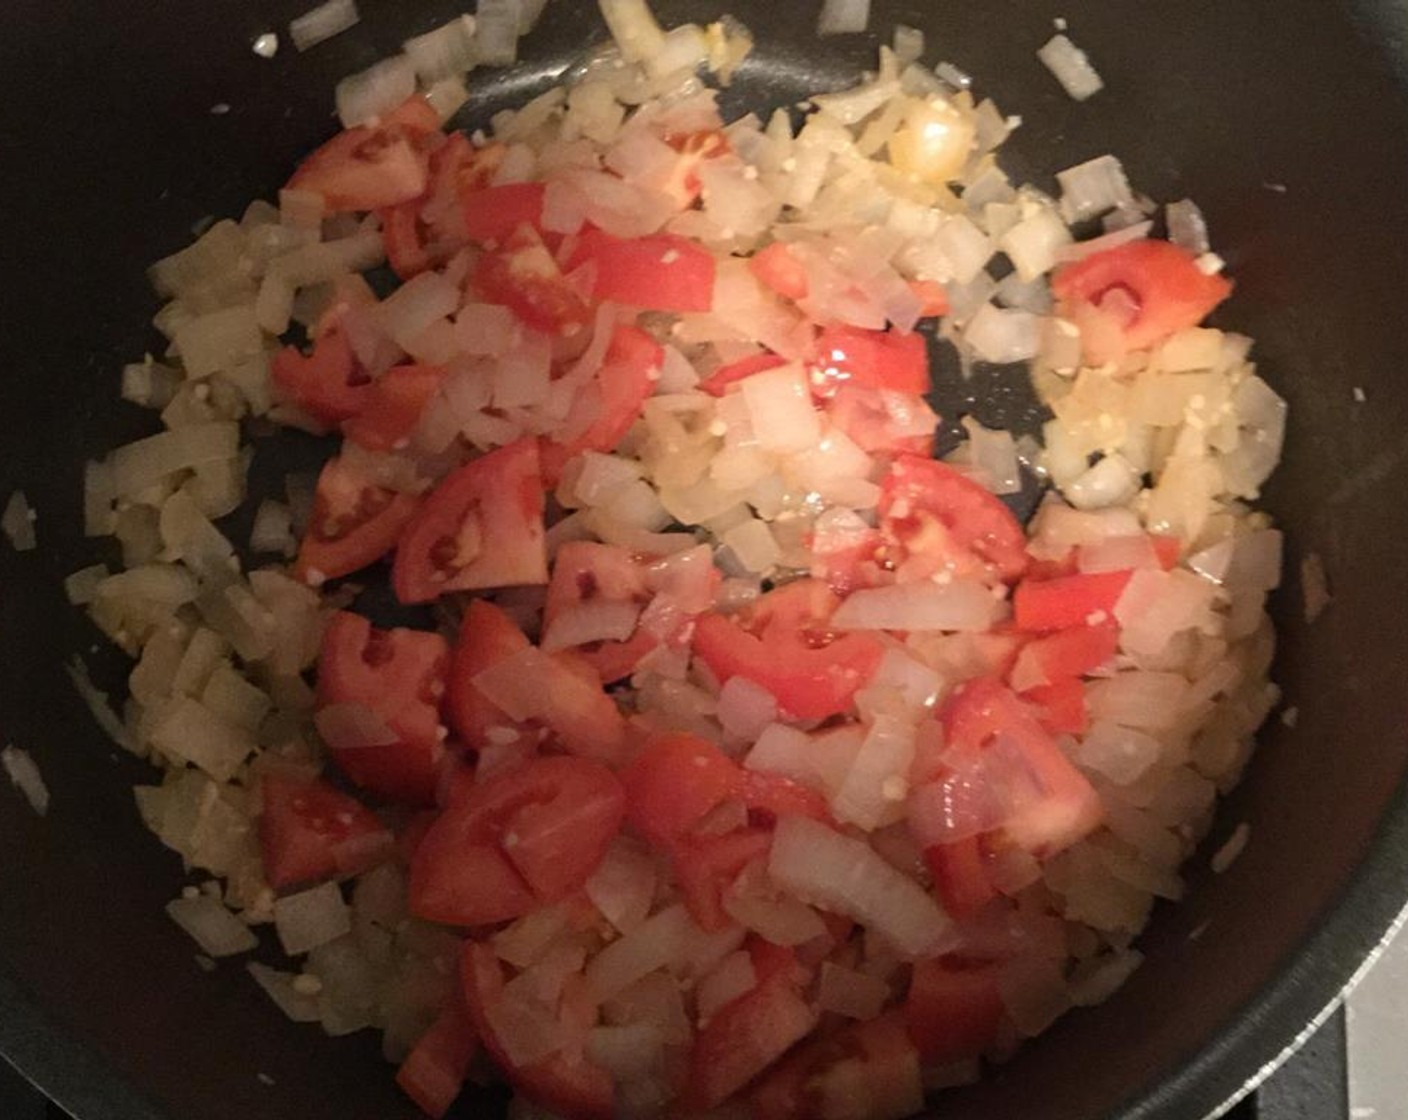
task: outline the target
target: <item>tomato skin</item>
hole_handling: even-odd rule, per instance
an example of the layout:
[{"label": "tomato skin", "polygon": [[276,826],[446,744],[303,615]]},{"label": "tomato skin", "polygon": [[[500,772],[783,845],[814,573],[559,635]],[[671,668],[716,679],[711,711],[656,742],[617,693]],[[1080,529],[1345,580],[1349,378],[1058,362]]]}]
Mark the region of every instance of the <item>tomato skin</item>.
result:
[{"label": "tomato skin", "polygon": [[1084,686],[1078,678],[1066,678],[1050,684],[1029,689],[1022,694],[1023,699],[1033,705],[1037,719],[1048,733],[1054,736],[1067,735],[1083,735],[1089,728],[1090,721]]},{"label": "tomato skin", "polygon": [[720,1008],[697,1032],[691,1053],[689,1078],[685,1098],[689,1105],[703,1111],[717,1106],[753,1080],[811,1030],[817,1017],[783,970],[761,979],[759,985]]},{"label": "tomato skin", "polygon": [[925,863],[934,879],[935,889],[946,911],[960,921],[972,917],[999,895],[989,877],[981,841],[975,835],[953,843],[933,845],[924,850]]},{"label": "tomato skin", "polygon": [[910,280],[909,286],[921,303],[920,318],[940,317],[948,313],[950,306],[947,290],[942,283],[930,280]]},{"label": "tomato skin", "polygon": [[[603,599],[614,602],[628,602],[643,606],[652,598],[646,579],[646,562],[638,560],[624,549],[591,541],[572,541],[560,546],[554,561],[544,609],[544,634],[549,633],[556,619],[565,611],[579,604]],[[575,648],[577,655],[591,664],[605,685],[630,675],[641,658],[659,645],[658,638],[638,627],[636,632],[624,641],[606,640]]]},{"label": "tomato skin", "polygon": [[693,646],[696,655],[702,659],[722,685],[735,676],[742,676],[770,692],[783,710],[800,720],[820,719],[846,711],[856,691],[867,683],[884,653],[877,638],[856,632],[829,641],[825,626],[840,600],[821,582],[807,579],[791,582],[761,597],[740,621],[708,613],[697,620]]},{"label": "tomato skin", "polygon": [[312,586],[353,573],[379,560],[394,548],[402,531],[418,509],[418,498],[376,486],[346,464],[339,456],[325,462],[317,484],[312,513],[293,566],[293,577]]},{"label": "tomato skin", "polygon": [[317,336],[312,353],[306,356],[293,346],[285,346],[273,357],[270,376],[281,395],[323,424],[335,425],[357,414],[365,405],[372,387],[357,363],[345,331],[335,323]]},{"label": "tomato skin", "polygon": [[1006,582],[1017,579],[1028,565],[1025,532],[1007,507],[986,489],[940,461],[909,455],[896,456],[884,481],[878,508],[883,536],[898,550],[909,557],[918,557],[930,566],[960,571],[984,568]]},{"label": "tomato skin", "polygon": [[567,461],[586,450],[608,452],[616,447],[639,417],[642,406],[654,389],[664,357],[663,348],[650,335],[636,327],[622,325],[614,331],[601,368],[593,380],[580,389],[563,424],[569,431],[581,428],[577,421],[580,416],[596,417],[582,433],[565,443],[544,437],[541,452],[543,476],[548,484],[555,485]]},{"label": "tomato skin", "polygon": [[[932,457],[938,418],[919,396],[865,388],[852,383],[838,386],[826,406],[826,412],[832,423],[868,454],[912,455],[927,459]],[[914,434],[911,426],[900,427],[897,415],[924,418],[925,433]]]},{"label": "tomato skin", "polygon": [[1075,322],[1082,332],[1082,348],[1092,365],[1119,359],[1128,351],[1146,349],[1184,328],[1195,326],[1232,293],[1232,283],[1223,276],[1203,273],[1191,253],[1169,242],[1145,239],[1098,252],[1058,269],[1051,278],[1052,291],[1058,303],[1058,313]]},{"label": "tomato skin", "polygon": [[809,291],[809,280],[806,268],[785,243],[774,241],[748,258],[748,270],[764,285],[782,297],[795,301],[805,299]]},{"label": "tomato skin", "polygon": [[904,1016],[910,1037],[927,1064],[945,1065],[980,1057],[993,1043],[1004,1015],[1004,1009],[997,983],[997,965],[987,964],[964,967],[938,958],[915,963],[904,1007]]},{"label": "tomato skin", "polygon": [[509,238],[521,224],[540,229],[546,185],[540,182],[524,182],[483,187],[461,184],[458,194],[463,231],[470,240],[481,243],[500,242]]},{"label": "tomato skin", "polygon": [[609,301],[647,310],[674,312],[706,312],[712,307],[716,266],[714,256],[692,239],[665,233],[623,240],[594,227],[583,230],[566,266],[570,271],[589,263],[596,270],[592,297],[597,301]]},{"label": "tomato skin", "polygon": [[[990,762],[984,773],[989,781],[1002,783],[1009,803],[1008,813],[999,831],[1001,838],[1042,859],[1058,853],[1096,829],[1104,818],[1103,804],[1096,792],[1017,696],[995,679],[983,678],[966,683],[946,702],[941,716],[950,753]],[[993,761],[992,749],[999,744],[1018,758]]]},{"label": "tomato skin", "polygon": [[1021,631],[1047,633],[1092,624],[1091,620],[1103,614],[1107,618],[1112,616],[1114,608],[1132,577],[1132,571],[1109,572],[1071,575],[1038,581],[1027,580],[1018,585],[1013,594],[1014,626]]},{"label": "tomato skin", "polygon": [[544,495],[536,440],[526,437],[473,460],[446,475],[405,528],[392,570],[392,587],[398,599],[405,604],[429,602],[448,591],[548,583],[543,517]]},{"label": "tomato skin", "polygon": [[[908,1035],[903,1015],[893,1010],[873,1020],[849,1024],[826,1037],[808,1040],[774,1069],[748,1094],[751,1120],[823,1120],[836,1114],[837,1101],[844,1115],[855,1116],[854,1107],[864,1100],[865,1115],[883,1120],[911,1115],[917,1102],[914,1095],[921,1087],[918,1054]],[[832,1088],[832,1075],[838,1075],[839,1084]],[[863,1087],[855,1084],[855,1076],[863,1077]]]},{"label": "tomato skin", "polygon": [[378,126],[365,125],[342,131],[305,158],[288,182],[287,188],[321,194],[327,213],[376,210],[405,203],[424,194],[428,180],[427,160],[421,140],[439,129],[438,116],[432,129],[426,127],[430,122],[412,101],[394,111]]},{"label": "tomato skin", "polygon": [[458,1097],[470,1064],[478,1050],[478,1037],[460,992],[455,992],[447,1002],[436,1020],[417,1042],[396,1073],[397,1084],[424,1113],[437,1120],[445,1115]]},{"label": "tomato skin", "polygon": [[1053,632],[1028,642],[1023,646],[1012,673],[1013,679],[1035,679],[1038,686],[1087,675],[1107,664],[1117,654],[1119,639],[1119,627],[1112,618],[1093,625],[1081,625]]},{"label": "tomato skin", "polygon": [[448,679],[445,708],[449,723],[459,737],[471,748],[479,750],[490,744],[489,734],[490,728],[513,728],[515,722],[481,694],[472,682],[475,676],[486,669],[528,648],[532,644],[516,624],[499,607],[476,597],[467,606],[454,650]]},{"label": "tomato skin", "polygon": [[723,894],[748,864],[765,857],[771,846],[771,833],[763,829],[744,829],[718,836],[690,838],[675,844],[672,866],[682,889],[686,906],[697,925],[706,932],[717,932],[727,927],[731,921],[722,904]]},{"label": "tomato skin", "polygon": [[926,345],[922,334],[892,331],[872,331],[850,327],[827,327],[822,330],[816,341],[816,356],[813,360],[811,381],[814,393],[823,398],[832,396],[841,385],[890,390],[920,396],[930,391],[930,378]]},{"label": "tomato skin", "polygon": [[577,891],[596,868],[624,818],[624,793],[620,781],[601,764],[578,758],[555,756],[535,759],[523,767],[498,774],[451,801],[426,834],[411,861],[408,901],[411,911],[419,917],[452,925],[474,926],[516,918],[540,906],[560,900]]},{"label": "tomato skin", "polygon": [[580,1042],[544,1060],[525,1067],[514,1066],[491,1026],[492,1005],[503,999],[504,982],[502,966],[490,946],[466,941],[462,962],[462,978],[469,1015],[485,1048],[516,1089],[535,1104],[571,1120],[614,1120],[614,1087],[610,1075],[586,1058]]},{"label": "tomato skin", "polygon": [[787,364],[786,360],[775,354],[765,352],[740,359],[722,366],[700,383],[699,388],[715,397],[722,397],[730,386],[755,374],[778,368]]},{"label": "tomato skin", "polygon": [[300,884],[358,875],[393,853],[395,839],[372,811],[324,781],[268,772],[261,779],[261,814],[259,820],[259,834],[265,878],[276,892]]},{"label": "tomato skin", "polygon": [[473,272],[472,285],[486,301],[506,306],[527,326],[547,334],[568,335],[578,332],[588,323],[591,313],[584,299],[567,280],[539,233],[529,224],[520,224],[505,240],[501,247],[480,257]]},{"label": "tomato skin", "polygon": [[319,662],[317,692],[319,708],[334,704],[359,704],[378,716],[397,739],[386,746],[329,747],[339,767],[357,785],[388,800],[424,805],[434,804],[445,735],[438,715],[450,649],[438,634],[406,629],[375,630],[364,617],[340,610],[330,621],[324,633]]},{"label": "tomato skin", "polygon": [[739,791],[741,768],[708,741],[683,733],[655,736],[619,775],[627,795],[627,815],[633,827],[653,845],[668,849],[688,834],[713,808]]},{"label": "tomato skin", "polygon": [[418,198],[398,205],[382,208],[378,213],[387,261],[400,280],[405,281],[430,268],[434,261],[426,247],[421,218],[422,203]]},{"label": "tomato skin", "polygon": [[415,429],[426,406],[442,384],[448,372],[443,366],[424,364],[406,364],[391,368],[373,383],[359,414],[343,422],[342,429],[347,438],[372,451],[396,451],[404,448]]}]

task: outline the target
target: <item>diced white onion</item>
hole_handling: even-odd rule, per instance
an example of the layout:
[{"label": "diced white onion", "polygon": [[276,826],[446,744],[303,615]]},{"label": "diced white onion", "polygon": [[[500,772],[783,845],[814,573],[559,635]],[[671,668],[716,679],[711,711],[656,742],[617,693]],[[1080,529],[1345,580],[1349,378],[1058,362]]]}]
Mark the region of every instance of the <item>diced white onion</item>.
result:
[{"label": "diced white onion", "polygon": [[16,490],[10,496],[0,517],[0,526],[16,551],[22,552],[34,550],[37,546],[35,527],[35,515],[22,490]]},{"label": "diced white onion", "polygon": [[1081,50],[1065,35],[1057,34],[1037,51],[1038,57],[1058,81],[1069,96],[1076,101],[1085,101],[1105,87],[1103,81],[1085,53]]},{"label": "diced white onion", "polygon": [[836,611],[831,623],[839,630],[971,631],[982,632],[990,629],[1005,613],[1005,605],[993,596],[987,586],[977,580],[956,579],[946,584],[925,582],[898,584],[886,587],[860,589],[852,593]]},{"label": "diced white onion", "polygon": [[174,899],[166,905],[166,913],[201,946],[202,951],[213,958],[227,957],[251,950],[259,943],[253,932],[220,902],[206,895]]},{"label": "diced white onion", "polygon": [[329,882],[306,891],[276,900],[273,905],[275,928],[284,951],[291,956],[296,956],[336,940],[351,931],[351,914],[336,883]]},{"label": "diced white onion", "polygon": [[292,20],[289,25],[290,36],[297,50],[305,51],[332,37],[341,33],[356,25],[360,19],[354,0],[329,0]]},{"label": "diced white onion", "polygon": [[885,981],[827,961],[822,964],[817,999],[822,1010],[842,1015],[848,1018],[865,1021],[878,1016],[890,998],[890,987]]},{"label": "diced white onion", "polygon": [[817,24],[817,34],[822,35],[863,33],[867,28],[870,16],[870,0],[822,0],[822,5]]},{"label": "diced white onion", "polygon": [[50,800],[50,794],[37,765],[29,753],[12,745],[7,745],[0,753],[0,762],[13,785],[22,793],[36,814],[40,816],[46,815]]}]

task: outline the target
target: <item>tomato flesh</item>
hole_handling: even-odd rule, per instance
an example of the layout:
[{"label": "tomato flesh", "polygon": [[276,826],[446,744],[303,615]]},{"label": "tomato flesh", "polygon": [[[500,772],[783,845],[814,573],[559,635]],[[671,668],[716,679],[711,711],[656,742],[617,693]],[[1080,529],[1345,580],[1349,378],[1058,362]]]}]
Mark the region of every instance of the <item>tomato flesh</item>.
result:
[{"label": "tomato flesh", "polygon": [[1014,626],[1021,631],[1045,633],[1098,624],[1111,617],[1115,607],[1132,577],[1132,571],[1125,570],[1109,572],[1072,575],[1037,581],[1027,580],[1017,586],[1013,594]]},{"label": "tomato flesh", "polygon": [[784,242],[773,242],[756,253],[748,259],[748,269],[760,282],[782,297],[795,301],[805,299],[808,294],[810,285],[806,267]]},{"label": "tomato flesh", "polygon": [[1075,322],[1081,331],[1082,347],[1089,363],[1099,364],[1121,358],[1127,351],[1150,348],[1179,330],[1197,325],[1232,292],[1232,283],[1221,275],[1203,273],[1190,252],[1163,240],[1141,240],[1091,254],[1054,272],[1051,283],[1059,314]]},{"label": "tomato flesh", "polygon": [[392,587],[402,603],[426,603],[447,592],[548,583],[543,519],[544,495],[536,440],[524,438],[475,459],[448,474],[425,501],[405,529],[392,569]]},{"label": "tomato flesh", "polygon": [[621,239],[590,227],[582,232],[566,267],[572,270],[590,264],[595,274],[592,296],[598,301],[609,301],[640,309],[673,312],[706,312],[712,307],[716,265],[713,255],[691,239],[667,233],[631,239]]},{"label": "tomato flesh", "polygon": [[319,476],[311,515],[293,567],[294,577],[313,586],[358,571],[387,555],[396,545],[402,531],[414,515],[418,506],[418,498],[375,485],[337,456],[326,463]]},{"label": "tomato flesh", "polygon": [[951,1064],[980,1057],[994,1042],[1004,1015],[1004,1009],[997,983],[997,967],[988,963],[966,967],[937,958],[915,963],[904,1007],[904,1015],[910,1037],[926,1062],[935,1065]]},{"label": "tomato flesh", "polygon": [[[328,213],[375,210],[402,204],[423,195],[427,185],[428,165],[423,146],[416,141],[431,131],[425,127],[429,122],[416,104],[409,103],[391,114],[380,126],[361,126],[342,131],[305,158],[287,184],[287,189],[307,191],[321,195]],[[434,132],[438,132],[438,118],[434,119]]]},{"label": "tomato flesh", "polygon": [[346,332],[335,324],[317,337],[312,353],[305,356],[294,346],[286,346],[275,355],[271,364],[271,377],[281,395],[323,424],[334,425],[359,413],[371,395],[371,383],[356,361]]},{"label": "tomato flesh", "polygon": [[408,364],[391,368],[373,383],[358,414],[344,421],[342,427],[345,436],[369,450],[386,452],[402,450],[406,446],[420,419],[422,412],[448,375],[444,366],[424,364]]},{"label": "tomato flesh", "polygon": [[517,226],[500,248],[484,254],[477,263],[473,275],[473,285],[487,301],[508,307],[527,326],[548,334],[572,335],[581,331],[590,320],[590,311],[583,297],[567,279],[539,233],[525,222]]},{"label": "tomato flesh", "polygon": [[479,243],[500,242],[508,238],[522,225],[540,229],[546,185],[540,182],[525,182],[484,187],[461,185],[459,193],[460,211],[464,234],[470,239]]},{"label": "tomato flesh", "polygon": [[[901,558],[915,559],[920,567],[911,574],[919,579],[944,569],[958,573],[989,572],[1007,582],[1020,576],[1028,564],[1024,531],[1008,508],[985,488],[940,461],[909,455],[896,456],[884,481],[878,508],[882,534]],[[901,565],[901,579],[907,573]]]},{"label": "tomato flesh", "polygon": [[392,834],[369,808],[320,779],[310,779],[270,772],[262,776],[259,833],[265,878],[275,891],[298,885],[360,874],[388,856],[395,849]]},{"label": "tomato flesh", "polygon": [[813,391],[820,397],[830,397],[842,385],[889,390],[920,396],[930,391],[930,378],[926,345],[922,334],[892,331],[871,331],[849,327],[828,327],[818,335],[811,376]]},{"label": "tomato flesh", "polygon": [[437,1120],[445,1115],[458,1098],[471,1062],[478,1050],[478,1038],[461,996],[457,993],[449,999],[436,1020],[417,1042],[396,1073],[397,1084],[424,1113]]},{"label": "tomato flesh", "polygon": [[756,374],[783,366],[788,363],[780,356],[767,352],[749,356],[721,366],[698,386],[701,390],[717,397],[722,397],[730,386]]},{"label": "tomato flesh", "polygon": [[857,632],[834,638],[825,627],[840,600],[823,584],[814,580],[797,580],[764,595],[740,621],[709,613],[698,618],[693,647],[721,684],[738,675],[772,693],[780,708],[799,720],[820,719],[846,711],[856,691],[869,682],[884,652],[875,637]]},{"label": "tomato flesh", "polygon": [[438,714],[450,649],[438,634],[406,629],[375,630],[367,619],[343,610],[332,617],[324,633],[320,655],[317,695],[320,708],[332,705],[358,705],[377,717],[394,738],[389,744],[343,746],[329,742],[334,761],[355,784],[388,800],[425,805],[434,803],[445,733]]},{"label": "tomato flesh", "polygon": [[[572,541],[560,547],[555,558],[544,608],[544,634],[550,632],[555,621],[566,611],[581,604],[605,600],[644,606],[652,597],[646,578],[647,563],[636,558],[624,549],[589,541]],[[625,640],[604,640],[573,648],[577,654],[591,664],[605,685],[630,675],[642,657],[659,646],[659,639],[640,627]]]}]

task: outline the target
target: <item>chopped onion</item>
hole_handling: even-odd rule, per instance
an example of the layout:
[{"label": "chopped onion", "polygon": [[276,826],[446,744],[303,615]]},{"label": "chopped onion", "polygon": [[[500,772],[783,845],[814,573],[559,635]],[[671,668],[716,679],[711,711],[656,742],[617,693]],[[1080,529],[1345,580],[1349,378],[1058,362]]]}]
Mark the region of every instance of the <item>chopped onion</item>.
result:
[{"label": "chopped onion", "polygon": [[381,60],[365,70],[342,79],[335,88],[335,102],[338,115],[345,129],[375,121],[413,96],[416,91],[416,67],[406,55],[397,55]]},{"label": "chopped onion", "polygon": [[305,51],[355,26],[361,20],[354,0],[328,0],[292,20],[289,25],[290,36],[297,50]]},{"label": "chopped onion", "polygon": [[661,1029],[653,1023],[643,1021],[621,1026],[598,1026],[591,1029],[587,1035],[586,1053],[591,1062],[608,1072],[618,1084],[618,1091],[621,1083],[637,1081],[653,1073],[661,1061],[663,1041]]},{"label": "chopped onion", "polygon": [[246,966],[249,973],[270,998],[292,1022],[318,1022],[320,1017],[316,995],[300,990],[299,982],[302,978],[296,974],[283,972],[257,962],[250,961]]},{"label": "chopped onion", "polygon": [[1188,681],[1180,675],[1166,672],[1133,671],[1119,673],[1110,678],[1094,682],[1087,686],[1087,701],[1092,718],[1096,720],[1107,719],[1123,726],[1159,732],[1166,730],[1175,724],[1183,711],[1189,687]]},{"label": "chopped onion", "polygon": [[1122,165],[1113,155],[1103,155],[1057,173],[1056,178],[1061,187],[1061,213],[1067,222],[1074,223],[1097,217],[1112,209],[1134,206],[1135,201]]},{"label": "chopped onion", "polygon": [[0,753],[0,762],[12,783],[24,796],[36,814],[46,816],[50,800],[50,794],[37,765],[28,753],[12,745],[7,745]]},{"label": "chopped onion", "polygon": [[586,895],[606,919],[621,933],[629,933],[646,919],[656,891],[657,877],[654,862],[649,853],[619,837],[612,845],[585,885]]},{"label": "chopped onion", "polygon": [[869,831],[900,819],[909,790],[908,777],[915,750],[915,735],[909,720],[882,715],[874,719],[849,770],[832,798],[831,807],[837,819]]},{"label": "chopped onion", "polygon": [[908,959],[916,959],[940,954],[949,941],[951,922],[935,901],[914,881],[896,870],[862,841],[848,837],[807,818],[785,817],[778,824],[769,858],[769,873],[777,883],[803,900],[847,916],[875,930]]},{"label": "chopped onion", "polygon": [[1219,875],[1225,873],[1240,856],[1249,842],[1251,829],[1247,822],[1240,822],[1229,838],[1212,856],[1210,866],[1214,873]]},{"label": "chopped onion", "polygon": [[476,47],[477,61],[483,65],[495,67],[512,65],[517,59],[517,43],[524,17],[520,0],[478,0],[476,11]]},{"label": "chopped onion", "polygon": [[898,584],[886,587],[864,588],[852,593],[837,610],[831,621],[837,629],[848,630],[968,631],[981,632],[989,630],[1005,613],[1006,607],[981,581],[956,578],[947,584],[926,582]]},{"label": "chopped onion", "polygon": [[257,946],[258,940],[251,930],[220,902],[206,895],[174,899],[164,907],[172,920],[194,939],[208,956],[216,959],[250,951]]},{"label": "chopped onion", "polygon": [[325,883],[317,887],[276,900],[273,905],[275,928],[284,951],[291,956],[299,955],[338,939],[351,932],[351,912],[344,901],[341,890],[336,883]]},{"label": "chopped onion", "polygon": [[190,697],[180,697],[164,710],[150,730],[150,744],[169,758],[182,760],[197,766],[218,782],[230,781],[256,746],[255,738],[248,730],[232,724]]},{"label": "chopped onion", "polygon": [[410,59],[421,82],[430,86],[443,79],[461,76],[473,67],[477,61],[474,17],[463,14],[426,33],[408,40],[403,45],[404,54]]},{"label": "chopped onion", "polygon": [[827,961],[822,964],[817,997],[820,1009],[863,1021],[873,1019],[879,1015],[890,998],[890,987],[882,980]]},{"label": "chopped onion", "polygon": [[989,303],[984,303],[971,318],[964,331],[963,339],[980,359],[997,364],[1013,363],[1027,360],[1035,356],[1039,348],[1039,319],[1031,313],[1017,310],[1002,310]]},{"label": "chopped onion", "polygon": [[822,5],[817,24],[818,35],[847,34],[859,34],[866,31],[870,16],[870,0],[822,0]]},{"label": "chopped onion", "polygon": [[624,641],[634,633],[642,610],[634,603],[601,599],[582,602],[564,611],[555,618],[544,634],[540,649],[549,652],[601,641]]},{"label": "chopped onion", "polygon": [[600,1003],[609,1000],[633,984],[656,970],[676,963],[684,950],[693,923],[683,906],[677,904],[655,914],[593,957],[586,967],[586,978],[593,994]]},{"label": "chopped onion", "polygon": [[1090,62],[1088,56],[1065,35],[1057,34],[1037,51],[1037,55],[1073,100],[1080,101],[1086,100],[1104,88],[1103,80]]},{"label": "chopped onion", "polygon": [[10,495],[0,519],[0,526],[16,551],[22,552],[34,550],[37,546],[35,527],[35,514],[22,490],[16,490]]},{"label": "chopped onion", "polygon": [[1011,260],[1021,281],[1032,281],[1050,271],[1058,261],[1060,250],[1071,243],[1072,237],[1061,217],[1050,207],[1042,206],[1003,233],[997,243]]},{"label": "chopped onion", "polygon": [[718,707],[718,716],[726,731],[740,738],[751,742],[777,718],[778,708],[776,697],[762,687],[742,676],[736,676],[729,679],[720,691]]},{"label": "chopped onion", "polygon": [[1202,211],[1192,200],[1184,199],[1168,204],[1165,209],[1166,221],[1170,241],[1190,252],[1199,255],[1210,252],[1210,243],[1207,225]]},{"label": "chopped onion", "polygon": [[707,1022],[723,1006],[756,987],[758,979],[751,957],[747,952],[739,951],[729,955],[711,972],[700,981],[696,996],[696,1008],[700,1022]]},{"label": "chopped onion", "polygon": [[1079,741],[1075,752],[1077,761],[1085,768],[1099,773],[1118,785],[1128,785],[1138,780],[1159,760],[1162,745],[1154,737],[1133,728],[1122,727],[1112,722],[1096,721]]},{"label": "chopped onion", "polygon": [[1023,1037],[1035,1037],[1071,1007],[1071,1000],[1059,963],[1040,956],[1030,955],[1015,958],[1006,964],[999,975],[998,984],[1003,1003],[1011,1020]]}]

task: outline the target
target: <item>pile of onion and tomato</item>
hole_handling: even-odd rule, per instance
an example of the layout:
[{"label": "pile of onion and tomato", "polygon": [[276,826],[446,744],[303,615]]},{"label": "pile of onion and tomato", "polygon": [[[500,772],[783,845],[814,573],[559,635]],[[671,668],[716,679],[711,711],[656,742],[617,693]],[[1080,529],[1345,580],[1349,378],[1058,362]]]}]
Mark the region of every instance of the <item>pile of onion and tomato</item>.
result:
[{"label": "pile of onion and tomato", "polygon": [[[169,351],[124,372],[124,396],[160,410],[165,430],[88,466],[87,527],[120,542],[123,570],[76,573],[69,591],[136,661],[122,719],[102,708],[114,737],[165,771],[136,795],[147,825],[205,876],[171,910],[211,958],[248,950],[269,921],[299,972],[248,966],[285,1012],[339,1034],[376,1026],[404,1089],[432,1116],[493,1064],[529,1105],[567,1118],[680,1114],[903,1118],[933,1089],[969,1080],[1073,1006],[1104,1000],[1140,963],[1133,942],[1156,899],[1182,895],[1179,873],[1249,756],[1252,734],[1275,702],[1264,600],[1279,578],[1280,536],[1249,504],[1278,457],[1284,407],[1247,361],[1249,341],[1198,325],[1232,290],[1211,254],[1157,239],[1111,159],[1063,172],[1061,200],[1009,183],[991,156],[1004,118],[894,52],[856,89],[820,96],[800,127],[782,113],[724,123],[700,74],[734,66],[749,45],[738,28],[674,28],[650,52],[616,26],[620,46],[474,139],[449,131],[422,96],[376,107],[306,159],[273,206],[258,202],[153,269]],[[1039,467],[1054,485],[1026,528],[1000,499],[1020,478],[1017,442],[970,421],[964,447],[936,461],[924,318],[972,360],[1027,362],[1051,411]],[[342,436],[319,473],[257,503],[247,550],[226,535],[245,502],[245,471],[274,424]],[[385,569],[393,598],[423,624],[378,627],[356,607]],[[386,261],[401,283],[382,298],[361,274]],[[1107,232],[1078,242],[1069,226],[1104,216]]]}]

